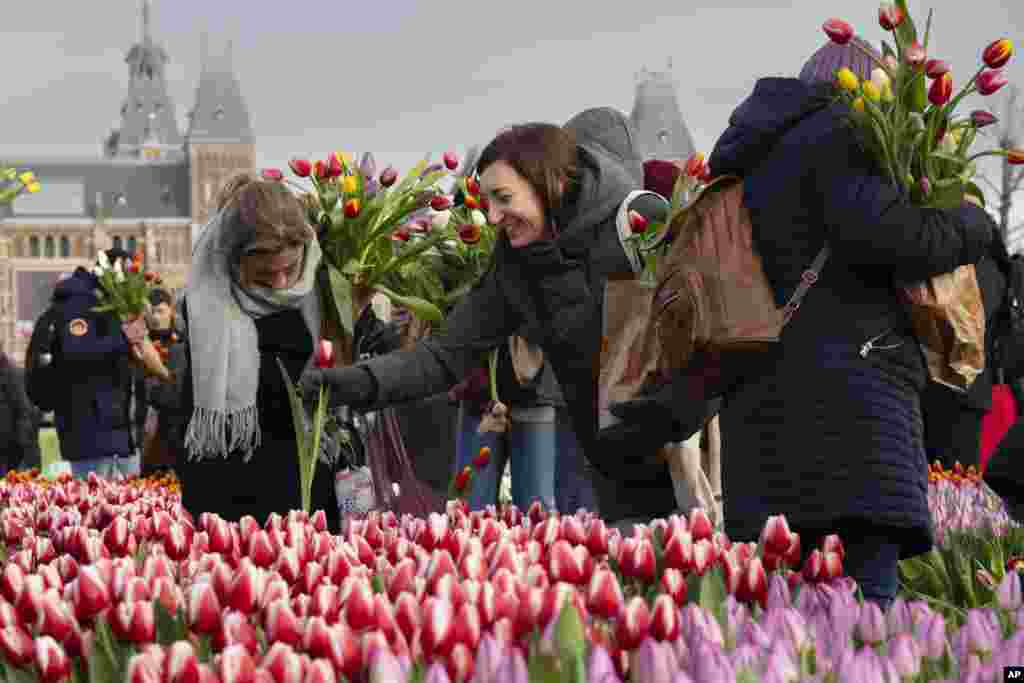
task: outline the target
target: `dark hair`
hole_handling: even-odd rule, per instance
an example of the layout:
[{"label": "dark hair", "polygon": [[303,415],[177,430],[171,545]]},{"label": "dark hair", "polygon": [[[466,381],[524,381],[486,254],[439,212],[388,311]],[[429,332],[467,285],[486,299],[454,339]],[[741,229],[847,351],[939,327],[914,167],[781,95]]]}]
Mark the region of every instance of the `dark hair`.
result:
[{"label": "dark hair", "polygon": [[565,193],[569,193],[577,175],[576,141],[572,132],[554,124],[544,123],[526,123],[512,126],[502,130],[483,150],[476,164],[476,174],[482,174],[493,162],[502,161],[507,163],[530,184],[539,197],[549,215],[560,208],[563,195],[562,184],[565,184]]},{"label": "dark hair", "polygon": [[231,222],[227,229],[241,233],[238,247],[245,251],[276,252],[289,247],[302,246],[316,236],[307,220],[305,208],[301,200],[288,190],[282,182],[263,179],[249,173],[241,173],[231,178],[220,191],[217,200],[217,209],[234,208],[227,219]]}]

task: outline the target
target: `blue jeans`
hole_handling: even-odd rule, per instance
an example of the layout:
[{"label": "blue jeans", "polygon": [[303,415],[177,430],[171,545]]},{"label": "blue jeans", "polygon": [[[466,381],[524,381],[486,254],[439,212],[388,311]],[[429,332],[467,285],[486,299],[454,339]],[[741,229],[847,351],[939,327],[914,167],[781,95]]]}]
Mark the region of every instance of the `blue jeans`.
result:
[{"label": "blue jeans", "polygon": [[563,514],[573,514],[580,508],[597,512],[597,500],[592,481],[589,462],[586,461],[577,439],[567,409],[558,409],[556,420],[557,442],[557,454],[555,468],[555,497],[558,511]]},{"label": "blue jeans", "polygon": [[86,478],[90,472],[95,472],[99,477],[110,478],[138,476],[141,468],[140,457],[138,454],[130,456],[109,456],[105,457],[70,461],[72,475],[76,478]]},{"label": "blue jeans", "polygon": [[491,461],[487,467],[475,473],[470,494],[467,500],[471,510],[479,510],[497,502],[501,478],[507,462],[511,461],[512,503],[525,511],[534,500],[538,500],[548,508],[554,508],[555,462],[558,445],[555,424],[550,422],[511,422],[508,432],[478,434],[477,429],[482,418],[467,410],[464,401],[460,406],[456,448],[455,473],[470,464],[483,446],[491,448]]}]

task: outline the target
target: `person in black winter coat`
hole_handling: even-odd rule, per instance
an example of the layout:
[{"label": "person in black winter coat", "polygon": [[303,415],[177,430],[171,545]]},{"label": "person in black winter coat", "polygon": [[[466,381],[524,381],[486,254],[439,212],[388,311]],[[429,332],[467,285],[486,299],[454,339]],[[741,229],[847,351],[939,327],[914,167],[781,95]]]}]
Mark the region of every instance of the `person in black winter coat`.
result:
[{"label": "person in black winter coat", "polygon": [[[612,522],[634,515],[664,516],[676,509],[668,466],[658,462],[638,483],[623,453],[603,454],[596,447],[596,366],[599,354],[604,283],[610,275],[633,272],[619,238],[616,215],[628,194],[642,186],[642,169],[632,170],[610,146],[632,147],[627,125],[621,121],[601,138],[549,124],[526,124],[505,129],[484,150],[477,164],[482,191],[489,201],[489,222],[499,227],[500,237],[489,269],[449,315],[442,333],[420,340],[412,349],[395,352],[343,369],[307,370],[302,379],[303,390],[312,394],[325,382],[339,402],[364,410],[415,400],[451,388],[477,365],[482,354],[506,342],[508,336],[517,334],[544,351],[563,393],[576,436],[588,461],[603,472],[592,472],[600,514]],[[650,195],[635,198],[629,207],[652,220],[663,220],[668,204]]]},{"label": "person in black winter coat", "polygon": [[825,534],[838,533],[846,545],[845,569],[858,583],[865,597],[887,605],[897,593],[897,560],[930,550],[934,538],[927,500],[927,468],[923,444],[920,396],[928,374],[898,288],[978,262],[990,245],[994,225],[987,213],[970,202],[951,210],[919,208],[908,203],[846,125],[846,105],[834,100],[834,70],[845,65],[866,80],[873,65],[854,45],[827,44],[808,61],[799,78],[764,78],[757,82],[751,95],[734,111],[709,160],[713,176],[731,174],[744,177],[744,202],[751,215],[754,241],[779,307],[788,300],[816,255],[827,243],[832,254],[778,343],[724,400],[721,416],[725,532],[735,541],[756,540],[770,515],[785,515],[791,528],[801,534],[805,555]]},{"label": "person in black winter coat", "polygon": [[31,466],[37,466],[39,456],[38,433],[38,411],[29,401],[24,389],[23,372],[12,364],[6,353],[0,347],[0,464],[5,465],[4,470],[17,469],[30,464],[34,452],[36,462]]},{"label": "person in black winter coat", "polygon": [[939,461],[945,468],[951,469],[957,461],[964,466],[979,465],[980,455],[982,419],[991,408],[996,359],[992,352],[998,328],[997,322],[1003,312],[1006,299],[1007,280],[998,264],[1003,259],[1008,259],[1000,233],[996,229],[989,252],[976,265],[976,273],[985,311],[986,349],[985,369],[974,381],[966,393],[956,392],[934,382],[928,382],[922,396],[922,409],[924,421],[925,451],[929,462]]}]

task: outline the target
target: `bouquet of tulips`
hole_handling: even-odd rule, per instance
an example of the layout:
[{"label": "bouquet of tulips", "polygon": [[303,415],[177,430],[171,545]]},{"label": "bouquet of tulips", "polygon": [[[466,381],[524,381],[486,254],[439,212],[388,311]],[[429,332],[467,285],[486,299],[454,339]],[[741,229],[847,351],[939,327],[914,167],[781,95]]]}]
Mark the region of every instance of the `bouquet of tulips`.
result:
[{"label": "bouquet of tulips", "polygon": [[[292,173],[312,183],[312,191],[304,194],[310,222],[318,228],[325,261],[328,266],[337,322],[350,335],[355,320],[376,292],[383,294],[395,304],[411,311],[420,319],[436,322],[442,319],[441,310],[427,299],[408,293],[416,288],[423,271],[412,266],[416,259],[445,239],[451,199],[442,192],[439,183],[458,167],[458,157],[452,152],[444,153],[443,164],[430,164],[424,159],[403,178],[390,165],[378,174],[372,154],[365,154],[357,167],[349,154],[338,152],[323,160],[292,159],[289,163]],[[408,224],[412,215],[430,207],[430,223],[438,229],[424,232],[422,239],[402,239],[413,234]],[[284,180],[282,171],[268,168],[263,177]]]},{"label": "bouquet of tulips", "polygon": [[[144,314],[149,304],[149,294],[159,279],[156,273],[144,269],[141,252],[137,252],[129,261],[125,262],[118,257],[112,264],[104,251],[100,251],[92,271],[99,281],[99,287],[95,290],[99,304],[92,311],[114,313],[122,322],[137,322]],[[164,363],[164,359],[147,335],[143,340],[141,349],[136,349],[136,355],[148,373],[164,381],[172,381],[171,373]]]},{"label": "bouquet of tulips", "polygon": [[[976,92],[988,97],[1007,83],[1002,69],[1013,54],[1013,44],[1008,38],[995,41],[982,51],[982,66],[957,94],[953,97],[953,75],[946,61],[928,57],[931,14],[921,44],[905,0],[882,4],[878,16],[880,26],[892,35],[894,46],[883,40],[883,58],[879,59],[855,41],[851,43],[877,64],[869,80],[862,82],[849,68],[838,69],[835,80],[841,98],[850,105],[850,122],[861,132],[861,139],[894,184],[916,205],[938,208],[954,208],[968,200],[984,207],[984,196],[973,180],[977,158],[999,154],[1013,163],[1024,163],[1024,150],[994,149],[971,154],[978,130],[996,121],[991,113],[979,110],[961,117],[954,111],[965,96]],[[902,290],[933,381],[964,393],[984,368],[984,311],[973,264]],[[837,44],[849,44],[855,34],[850,23],[834,18],[824,22],[823,31]]]},{"label": "bouquet of tulips", "polygon": [[19,171],[17,168],[0,166],[0,206],[12,203],[19,195],[27,193],[32,194],[41,190],[41,184],[32,171],[26,170]]},{"label": "bouquet of tulips", "polygon": [[619,235],[628,252],[632,249],[631,259],[641,265],[641,278],[650,282],[654,281],[660,256],[663,256],[674,238],[670,233],[669,228],[677,216],[686,210],[689,202],[697,197],[710,180],[710,170],[703,154],[697,151],[680,168],[670,199],[670,208],[665,221],[649,221],[636,211],[628,211],[628,221],[629,235]]},{"label": "bouquet of tulips", "polygon": [[457,472],[450,482],[448,490],[448,496],[449,500],[465,501],[471,492],[475,474],[488,466],[491,460],[491,449],[485,445],[480,450],[477,456],[473,458],[472,463],[467,465]]}]

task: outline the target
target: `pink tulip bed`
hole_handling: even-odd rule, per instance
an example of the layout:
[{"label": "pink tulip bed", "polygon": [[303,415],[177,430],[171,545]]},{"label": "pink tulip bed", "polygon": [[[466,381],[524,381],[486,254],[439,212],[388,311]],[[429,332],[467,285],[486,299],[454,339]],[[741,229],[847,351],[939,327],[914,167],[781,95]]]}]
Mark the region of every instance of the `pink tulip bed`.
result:
[{"label": "pink tulip bed", "polygon": [[592,514],[558,515],[536,505],[524,513],[513,506],[469,513],[461,502],[451,501],[446,514],[422,519],[379,513],[349,524],[343,535],[331,535],[322,512],[227,522],[211,514],[189,515],[174,488],[91,478],[87,480],[0,480],[0,538],[5,559],[0,580],[0,675],[4,681],[150,681],[164,683],[458,682],[572,681],[581,683],[723,681],[854,681],[1001,680],[1001,666],[1024,663],[1024,613],[1017,571],[1002,573],[991,605],[966,610],[962,623],[952,623],[932,599],[899,600],[886,612],[859,600],[855,584],[842,574],[843,544],[831,536],[799,567],[800,540],[781,516],[769,520],[758,544],[731,543],[701,512],[652,522],[624,536]]}]

